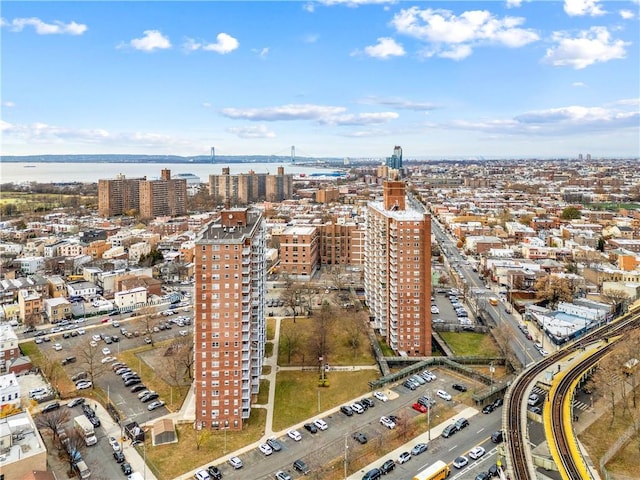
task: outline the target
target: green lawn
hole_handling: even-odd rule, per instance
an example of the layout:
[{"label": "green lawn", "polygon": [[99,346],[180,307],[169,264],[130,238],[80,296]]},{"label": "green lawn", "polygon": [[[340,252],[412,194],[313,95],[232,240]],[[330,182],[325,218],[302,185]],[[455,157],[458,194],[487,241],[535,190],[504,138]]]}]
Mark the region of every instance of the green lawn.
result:
[{"label": "green lawn", "polygon": [[488,357],[500,355],[495,344],[490,336],[485,334],[469,332],[463,332],[459,333],[451,332],[440,332],[441,337],[451,349],[456,356],[486,356]]},{"label": "green lawn", "polygon": [[355,397],[367,393],[370,389],[367,382],[378,377],[378,373],[375,369],[350,372],[329,372],[327,376],[329,383],[329,387],[318,387],[318,371],[281,371],[277,375],[273,425],[274,431],[282,430],[294,424],[319,413],[318,406],[318,398],[320,398],[320,412],[339,405]]}]

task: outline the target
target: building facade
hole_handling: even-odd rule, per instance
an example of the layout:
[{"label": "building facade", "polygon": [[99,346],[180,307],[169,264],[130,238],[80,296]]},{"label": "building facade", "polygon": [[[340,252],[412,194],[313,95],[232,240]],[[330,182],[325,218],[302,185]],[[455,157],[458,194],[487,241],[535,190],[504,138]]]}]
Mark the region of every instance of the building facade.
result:
[{"label": "building facade", "polygon": [[266,174],[257,174],[252,171],[245,174],[231,175],[229,167],[224,167],[220,175],[209,175],[209,192],[216,202],[221,204],[226,203],[237,205],[246,205],[250,203],[264,200],[278,202],[292,198],[293,192],[293,176],[284,173],[284,167],[278,167],[276,175]]},{"label": "building facade", "polygon": [[161,179],[157,180],[146,180],[140,182],[139,192],[140,196],[139,204],[140,204],[139,210],[142,218],[153,218],[164,215],[177,216],[186,214],[187,210],[187,183],[186,179],[172,179],[170,170],[164,168],[161,172]]},{"label": "building facade", "polygon": [[320,238],[319,231],[316,227],[310,226],[293,226],[285,228],[279,236],[280,242],[280,270],[298,278],[310,278],[320,267]]},{"label": "building facade", "polygon": [[266,253],[266,230],[261,212],[244,208],[229,208],[221,211],[220,216],[209,223],[200,231],[195,241],[194,258],[194,336],[196,423],[202,428],[239,430],[250,415],[252,398],[258,394],[265,342]]},{"label": "building facade", "polygon": [[139,184],[146,178],[128,179],[122,174],[113,179],[102,179],[98,181],[98,214],[104,217],[110,217],[124,214],[130,210],[139,210]]},{"label": "building facade", "polygon": [[366,298],[374,325],[386,339],[389,346],[400,356],[431,356],[431,318],[430,307],[431,285],[431,218],[420,204],[406,197],[404,182],[386,180],[384,184],[383,201],[369,201],[366,220],[364,281]]}]

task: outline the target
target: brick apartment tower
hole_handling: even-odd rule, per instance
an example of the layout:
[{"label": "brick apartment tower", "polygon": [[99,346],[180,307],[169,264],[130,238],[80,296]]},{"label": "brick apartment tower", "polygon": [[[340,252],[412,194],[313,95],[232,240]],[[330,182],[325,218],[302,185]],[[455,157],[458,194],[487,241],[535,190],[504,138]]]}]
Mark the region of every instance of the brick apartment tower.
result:
[{"label": "brick apartment tower", "polygon": [[196,422],[199,427],[204,428],[241,430],[244,420],[250,417],[252,396],[258,395],[265,341],[265,311],[266,281],[265,230],[262,214],[258,211],[242,208],[227,208],[221,212],[219,217],[207,224],[199,233],[195,243],[194,258],[195,267],[194,314],[194,346]]},{"label": "brick apartment tower", "polygon": [[401,181],[385,181],[383,201],[373,201],[368,203],[365,239],[365,295],[375,327],[385,337],[388,344],[400,356],[431,356],[431,315],[430,311],[431,283],[431,217],[419,202],[406,198],[405,183]]}]

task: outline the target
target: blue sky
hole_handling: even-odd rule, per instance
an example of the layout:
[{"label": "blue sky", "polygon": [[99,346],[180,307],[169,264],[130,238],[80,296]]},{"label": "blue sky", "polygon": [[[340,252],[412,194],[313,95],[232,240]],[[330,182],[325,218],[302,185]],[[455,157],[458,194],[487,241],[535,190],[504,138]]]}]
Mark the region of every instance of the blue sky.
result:
[{"label": "blue sky", "polygon": [[298,156],[370,158],[388,157],[396,144],[402,146],[405,158],[496,158],[569,157],[589,153],[594,157],[636,157],[640,155],[639,1],[566,0],[562,1],[446,1],[325,0],[321,1],[236,2],[38,2],[3,1],[1,13],[1,111],[2,153],[8,155],[105,153],[207,155],[213,145],[219,155],[287,155],[293,145]]}]

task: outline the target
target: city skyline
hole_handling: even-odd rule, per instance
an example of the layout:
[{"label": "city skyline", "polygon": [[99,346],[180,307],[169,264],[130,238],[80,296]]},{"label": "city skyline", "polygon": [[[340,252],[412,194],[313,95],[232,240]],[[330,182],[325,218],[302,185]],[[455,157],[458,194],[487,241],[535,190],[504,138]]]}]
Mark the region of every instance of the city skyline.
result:
[{"label": "city skyline", "polygon": [[569,157],[590,153],[594,157],[635,157],[639,156],[639,0],[622,1],[574,0],[543,2],[520,0],[460,2],[361,0],[325,0],[313,2],[4,2],[2,12],[2,155],[95,154],[207,155],[213,146],[219,155],[288,155],[293,144],[299,156],[377,158],[390,155],[393,145],[402,145],[406,158],[468,157],[506,158]]}]

